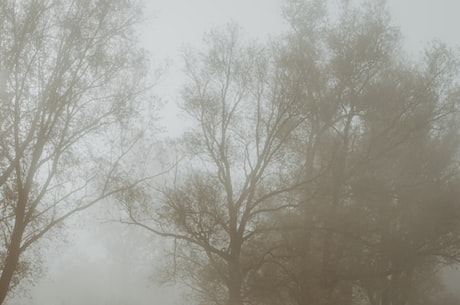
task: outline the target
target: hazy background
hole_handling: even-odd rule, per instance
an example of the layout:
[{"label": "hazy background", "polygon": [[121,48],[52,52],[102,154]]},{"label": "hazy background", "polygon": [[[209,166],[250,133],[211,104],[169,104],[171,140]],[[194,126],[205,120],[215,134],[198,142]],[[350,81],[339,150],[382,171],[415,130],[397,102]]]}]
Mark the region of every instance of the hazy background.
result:
[{"label": "hazy background", "polygon": [[[61,236],[51,237],[62,241],[50,243],[43,241],[40,250],[45,253],[43,274],[34,284],[28,295],[18,295],[13,304],[21,305],[32,304],[64,305],[81,304],[126,304],[138,305],[147,304],[173,304],[178,298],[178,292],[171,287],[155,288],[153,280],[158,276],[155,272],[155,263],[161,260],[159,253],[160,242],[140,231],[107,220],[105,202],[86,212],[84,217],[78,218],[78,223],[69,223]],[[280,34],[287,27],[280,15],[282,0],[152,0],[146,2],[145,14],[153,19],[146,24],[142,34],[142,42],[151,54],[153,66],[167,66],[166,71],[156,89],[156,93],[166,102],[162,122],[169,136],[179,135],[183,128],[177,116],[177,108],[175,104],[180,94],[181,49],[185,43],[199,47],[204,32],[233,20],[240,25],[248,37],[262,41]],[[453,46],[460,46],[459,20],[460,0],[389,0],[389,5],[394,24],[400,27],[405,39],[405,49],[413,56],[418,56],[429,41],[436,39]],[[454,289],[460,282],[460,277],[451,272],[448,277],[450,286]],[[118,213],[113,208],[109,218],[116,219]]]}]

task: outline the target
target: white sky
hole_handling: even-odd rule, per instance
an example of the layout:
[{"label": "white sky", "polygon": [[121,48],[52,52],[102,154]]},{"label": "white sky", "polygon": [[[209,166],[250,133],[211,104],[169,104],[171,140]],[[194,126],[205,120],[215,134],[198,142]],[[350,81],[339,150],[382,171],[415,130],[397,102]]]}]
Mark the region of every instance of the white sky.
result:
[{"label": "white sky", "polygon": [[[240,25],[249,37],[262,40],[280,33],[286,26],[280,16],[280,10],[283,0],[146,0],[146,14],[156,16],[154,20],[149,23],[142,38],[145,45],[150,51],[154,62],[160,63],[167,58],[171,63],[171,72],[167,74],[163,82],[158,86],[158,94],[164,96],[170,102],[166,107],[164,122],[173,134],[181,130],[180,121],[176,118],[177,110],[174,104],[180,93],[180,83],[177,72],[180,68],[181,60],[179,56],[181,46],[185,43],[199,45],[204,33],[216,26],[223,25],[230,21],[234,21]],[[438,39],[454,46],[460,46],[460,19],[457,15],[460,11],[460,0],[389,0],[392,15],[395,24],[400,26],[406,41],[405,45],[407,50],[418,54],[429,40]],[[70,247],[67,254],[56,254],[57,265],[75,264],[79,257],[74,254],[75,248]],[[87,248],[91,249],[90,243],[101,247],[101,239],[93,234],[80,234],[80,241],[74,244],[84,244]],[[60,270],[55,270],[53,275],[60,279],[64,276],[58,274]],[[80,249],[87,252],[92,250]]]},{"label": "white sky", "polygon": [[146,2],[147,6],[146,13],[151,16],[155,16],[155,20],[149,25],[150,29],[145,36],[145,41],[154,55],[173,57],[176,55],[181,45],[185,43],[196,43],[200,41],[203,36],[203,33],[216,26],[223,25],[229,21],[234,21],[241,25],[244,30],[254,37],[260,36],[264,38],[269,34],[274,33],[278,33],[282,24],[282,20],[279,15],[279,9],[282,2],[278,0],[151,0]]},{"label": "white sky", "polygon": [[[249,38],[263,41],[269,37],[276,36],[288,28],[280,14],[280,9],[283,4],[284,0],[146,0],[146,14],[155,18],[148,24],[142,38],[143,42],[152,55],[152,60],[158,64],[167,60],[170,67],[161,84],[157,89],[158,94],[168,101],[164,113],[164,124],[171,135],[176,135],[182,131],[183,127],[178,124],[176,101],[180,98],[180,87],[181,81],[179,73],[182,62],[180,56],[181,47],[185,44],[200,46],[203,34],[216,26],[221,26],[230,21],[238,23]],[[430,40],[437,39],[453,46],[460,46],[460,35],[457,31],[460,27],[460,19],[457,14],[460,10],[460,0],[388,0],[393,19],[393,23],[401,28],[405,41],[405,49],[417,56]],[[340,0],[330,0],[336,3]]]},{"label": "white sky", "polygon": [[399,25],[406,39],[406,46],[410,51],[418,52],[429,41],[435,39],[439,40],[453,46],[460,46],[460,36],[458,30],[460,27],[460,20],[458,16],[460,9],[460,1],[456,0],[390,0],[389,2],[394,22]]},{"label": "white sky", "polygon": [[[150,28],[145,36],[145,41],[154,55],[174,57],[182,43],[195,43],[201,40],[203,33],[215,26],[222,25],[231,20],[236,21],[252,37],[264,39],[268,36],[282,32],[286,27],[280,15],[280,9],[283,4],[284,0],[146,0],[147,7],[146,14],[157,17],[149,26]],[[406,46],[413,51],[420,48],[432,39],[439,39],[451,44],[460,44],[460,36],[458,32],[460,21],[458,15],[460,8],[460,1],[456,0],[388,0],[394,23],[400,26],[407,41]]]}]

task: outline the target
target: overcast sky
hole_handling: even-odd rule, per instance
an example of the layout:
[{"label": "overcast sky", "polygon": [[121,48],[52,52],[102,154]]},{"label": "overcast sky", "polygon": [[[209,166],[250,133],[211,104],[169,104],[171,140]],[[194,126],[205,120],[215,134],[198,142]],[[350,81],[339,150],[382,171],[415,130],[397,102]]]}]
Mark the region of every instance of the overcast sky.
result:
[{"label": "overcast sky", "polygon": [[[214,27],[224,25],[231,20],[238,23],[248,37],[262,41],[270,37],[275,37],[287,29],[287,25],[279,14],[284,1],[278,0],[147,0],[145,14],[153,18],[145,28],[142,37],[142,42],[151,53],[153,61],[158,64],[168,61],[170,68],[168,73],[156,91],[169,102],[165,108],[164,121],[172,135],[176,135],[182,131],[181,126],[177,125],[175,101],[179,98],[180,90],[180,80],[177,75],[182,63],[180,56],[181,47],[185,44],[200,46],[203,34]],[[406,51],[418,56],[430,40],[439,40],[454,46],[460,46],[460,36],[458,32],[460,21],[457,14],[460,10],[460,0],[387,0],[394,24],[400,27],[404,38],[404,44]],[[337,3],[342,0],[329,0]]]},{"label": "overcast sky", "polygon": [[412,51],[417,51],[424,47],[428,41],[435,39],[439,40],[454,46],[460,46],[460,36],[458,32],[460,25],[460,19],[457,17],[460,10],[460,1],[456,0],[390,0],[389,2],[394,22],[400,26],[406,41],[406,47]]},{"label": "overcast sky", "polygon": [[[160,56],[176,56],[178,48],[185,42],[195,42],[200,40],[204,32],[215,26],[224,24],[230,20],[236,21],[250,36],[264,38],[271,35],[280,33],[286,27],[280,15],[280,9],[284,0],[151,0],[146,2],[147,6],[146,13],[157,18],[150,25],[145,40],[152,52]],[[395,24],[400,26],[406,39],[406,46],[412,51],[417,50],[432,39],[439,39],[451,44],[460,44],[460,35],[457,34],[460,23],[458,16],[460,9],[460,1],[456,0],[388,0],[389,7]],[[329,0],[335,2],[340,0]]]},{"label": "overcast sky", "polygon": [[[175,100],[180,89],[175,74],[182,61],[178,58],[181,46],[185,43],[199,45],[204,33],[214,27],[233,21],[237,22],[250,37],[264,41],[268,36],[275,36],[285,29],[285,25],[280,15],[281,0],[147,0],[146,14],[155,17],[147,26],[141,41],[151,52],[153,61],[159,64],[167,59],[171,62],[172,71],[158,87],[159,94],[165,94],[170,103],[166,108],[166,118],[171,123],[168,127],[174,132],[181,129],[174,117],[176,116]],[[77,228],[79,233],[69,235],[72,242],[62,245],[59,253],[49,254],[54,265],[44,280],[40,281],[32,296],[39,300],[34,304],[52,304],[45,296],[56,289],[49,284],[58,282],[63,286],[67,282],[72,283],[72,273],[76,270],[84,274],[83,282],[85,278],[92,279],[92,283],[110,278],[113,274],[105,274],[112,268],[109,261],[114,240],[113,236],[101,238],[100,234],[105,234],[103,230],[96,230],[94,226]],[[400,26],[405,39],[405,47],[410,52],[418,53],[430,40],[437,39],[453,46],[460,46],[460,36],[458,32],[460,21],[459,14],[460,0],[388,0],[395,25]],[[145,287],[139,287],[140,291],[144,291]],[[88,262],[86,266],[81,262]],[[137,283],[134,278],[132,283]],[[75,287],[75,277],[73,281]]]}]

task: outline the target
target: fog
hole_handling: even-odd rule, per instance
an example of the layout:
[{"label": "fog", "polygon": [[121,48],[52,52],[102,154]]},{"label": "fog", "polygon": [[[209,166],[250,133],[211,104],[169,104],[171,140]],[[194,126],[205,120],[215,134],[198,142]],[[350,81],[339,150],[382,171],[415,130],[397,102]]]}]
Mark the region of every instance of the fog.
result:
[{"label": "fog", "polygon": [[114,221],[105,207],[94,207],[83,217],[79,217],[77,223],[71,221],[59,235],[52,241],[41,247],[40,251],[44,258],[43,265],[43,270],[39,277],[30,285],[23,286],[23,293],[19,292],[12,304],[48,304],[52,305],[75,304],[152,304],[152,299],[157,304],[174,304],[179,298],[180,294],[178,289],[169,284],[162,285],[154,278],[158,276],[155,265],[162,260],[160,250],[161,242],[137,228],[127,226]]},{"label": "fog", "polygon": [[[37,245],[37,250],[43,258],[41,270],[31,281],[23,283],[7,304],[14,305],[79,305],[84,304],[93,305],[140,305],[155,304],[160,305],[187,304],[182,295],[183,290],[177,285],[160,283],[163,276],[160,270],[164,261],[164,246],[168,244],[162,238],[135,226],[119,223],[124,212],[108,200],[70,218],[62,227]],[[201,48],[204,44],[202,38],[204,33],[229,21],[234,21],[241,26],[247,37],[260,41],[267,41],[282,34],[288,27],[280,15],[281,0],[254,0],[250,1],[210,0],[146,0],[145,14],[153,18],[144,24],[141,30],[141,43],[148,51],[153,68],[163,67],[160,79],[154,89],[155,95],[161,98],[165,104],[159,121],[163,129],[162,138],[180,136],[188,127],[179,111],[178,103],[184,79],[182,64],[184,45]],[[427,0],[423,1],[409,0],[388,0],[394,24],[401,27],[405,51],[420,56],[424,47],[432,40],[439,40],[453,46],[460,46],[460,38],[458,34],[460,2],[445,0]],[[452,293],[458,293],[459,271],[454,267],[449,267],[443,275],[443,280]],[[0,89],[4,88],[4,73],[0,70]]]}]

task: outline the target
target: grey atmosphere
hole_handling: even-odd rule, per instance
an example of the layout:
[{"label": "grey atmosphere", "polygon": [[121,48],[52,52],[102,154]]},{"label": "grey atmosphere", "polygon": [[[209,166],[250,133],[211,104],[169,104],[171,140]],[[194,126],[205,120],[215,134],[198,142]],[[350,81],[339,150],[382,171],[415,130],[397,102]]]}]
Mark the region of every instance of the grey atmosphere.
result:
[{"label": "grey atmosphere", "polygon": [[0,0],[0,258],[0,305],[340,305],[460,305],[460,107],[460,1],[452,0],[109,0]]}]

